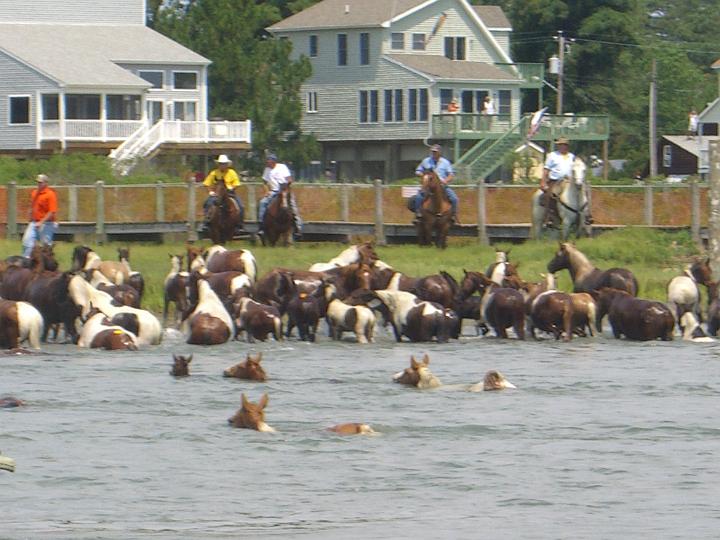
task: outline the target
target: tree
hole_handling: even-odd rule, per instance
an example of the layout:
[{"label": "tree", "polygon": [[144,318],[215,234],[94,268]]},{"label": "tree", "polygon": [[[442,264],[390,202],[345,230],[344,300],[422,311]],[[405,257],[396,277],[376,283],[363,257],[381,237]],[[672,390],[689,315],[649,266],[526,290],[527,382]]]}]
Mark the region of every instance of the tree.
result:
[{"label": "tree", "polygon": [[301,133],[299,126],[302,111],[299,90],[302,82],[311,75],[311,67],[307,58],[291,59],[291,46],[289,42],[272,38],[264,29],[281,19],[281,10],[271,2],[255,2],[251,0],[173,0],[163,4],[156,12],[154,26],[159,31],[211,60],[209,71],[209,96],[211,116],[218,116],[230,120],[251,119],[253,126],[254,165],[260,167],[265,150],[275,151],[285,159],[291,158],[296,166],[302,165],[318,153],[318,146],[313,138]]}]

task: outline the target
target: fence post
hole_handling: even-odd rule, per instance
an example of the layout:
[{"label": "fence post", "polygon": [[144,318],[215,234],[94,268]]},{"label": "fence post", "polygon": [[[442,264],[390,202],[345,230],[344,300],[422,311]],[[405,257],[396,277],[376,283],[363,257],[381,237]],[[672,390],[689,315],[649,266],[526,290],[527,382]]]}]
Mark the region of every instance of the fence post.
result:
[{"label": "fence post", "polygon": [[68,188],[68,218],[70,222],[78,222],[78,187],[75,185],[70,185]]},{"label": "fence post", "polygon": [[96,181],[96,242],[101,245],[106,242],[105,219],[104,196],[104,181]]},{"label": "fence post", "polygon": [[477,230],[478,242],[482,245],[488,245],[489,241],[487,236],[486,223],[485,185],[485,181],[483,177],[478,179],[477,186]]},{"label": "fence post", "polygon": [[693,175],[690,179],[691,209],[691,232],[693,241],[697,244],[701,243],[700,234],[700,194],[698,182],[698,178]]},{"label": "fence post", "polygon": [[383,212],[383,185],[381,179],[374,179],[375,201],[375,237],[377,245],[386,245],[386,240],[384,231]]},{"label": "fence post", "polygon": [[195,182],[191,180],[188,184],[188,205],[187,212],[188,234],[188,241],[193,242],[197,241],[198,237],[196,229],[195,213],[196,199]]},{"label": "fence post", "polygon": [[17,213],[17,183],[13,181],[8,184],[7,191],[7,239],[16,239],[18,234]]},{"label": "fence post", "polygon": [[247,213],[245,216],[245,221],[255,221],[257,218],[257,210],[256,189],[256,185],[249,184],[247,187]]},{"label": "fence post", "polygon": [[155,193],[156,203],[156,215],[155,217],[157,222],[165,222],[165,197],[164,186],[163,182],[159,181],[156,185]]},{"label": "fence post", "polygon": [[649,180],[645,184],[644,211],[645,224],[648,226],[653,226],[653,189],[651,184]]},{"label": "fence post", "polygon": [[347,184],[343,183],[340,187],[340,220],[344,222],[350,221],[349,216],[349,188]]}]

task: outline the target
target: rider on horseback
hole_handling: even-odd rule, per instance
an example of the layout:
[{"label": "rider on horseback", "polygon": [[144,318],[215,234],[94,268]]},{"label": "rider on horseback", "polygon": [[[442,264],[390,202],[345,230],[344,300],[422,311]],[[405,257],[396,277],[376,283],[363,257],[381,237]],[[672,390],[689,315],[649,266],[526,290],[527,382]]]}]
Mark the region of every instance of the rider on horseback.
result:
[{"label": "rider on horseback", "polygon": [[[260,200],[258,210],[258,235],[264,234],[263,223],[265,213],[270,203],[279,193],[282,187],[292,184],[293,178],[289,169],[284,163],[279,163],[276,155],[271,153],[266,158],[266,167],[263,173],[263,180],[265,183],[266,193],[264,197]],[[293,215],[295,234],[296,238],[302,236],[302,221],[299,214],[295,197],[291,195],[289,198],[290,205]]]},{"label": "rider on horseback", "polygon": [[[431,147],[431,155],[423,159],[416,169],[416,175],[422,178],[425,172],[434,171],[442,182],[445,192],[452,207],[452,218],[454,222],[458,222],[457,217],[457,210],[458,200],[457,196],[454,192],[448,185],[454,177],[455,173],[450,161],[441,156],[442,150],[440,145],[436,144]],[[428,194],[426,191],[421,189],[415,196],[411,198],[408,205],[410,210],[415,212],[416,218],[415,223],[421,216],[421,210],[423,201],[427,198]]]},{"label": "rider on horseback", "polygon": [[543,222],[546,227],[557,227],[560,222],[557,205],[557,201],[560,195],[562,188],[562,181],[567,177],[572,177],[572,171],[575,155],[569,152],[569,140],[564,137],[560,137],[554,142],[557,149],[549,154],[546,159],[540,184],[540,188],[543,192],[541,203],[545,208]]},{"label": "rider on horseback", "polygon": [[244,211],[243,206],[241,201],[235,192],[234,189],[240,185],[240,180],[235,170],[231,168],[232,162],[226,154],[222,154],[215,160],[217,167],[210,172],[203,182],[203,185],[206,186],[209,194],[203,205],[204,215],[204,220],[203,229],[206,230],[208,226],[208,215],[210,207],[216,202],[217,196],[214,190],[217,181],[224,181],[228,193],[235,201],[242,216]]}]

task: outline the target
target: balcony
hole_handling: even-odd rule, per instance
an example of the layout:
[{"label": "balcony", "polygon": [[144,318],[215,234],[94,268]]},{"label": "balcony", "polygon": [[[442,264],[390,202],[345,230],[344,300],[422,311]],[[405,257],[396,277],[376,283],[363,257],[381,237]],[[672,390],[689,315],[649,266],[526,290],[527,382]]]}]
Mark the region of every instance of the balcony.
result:
[{"label": "balcony", "polygon": [[544,76],[544,64],[540,63],[516,63],[512,64],[508,63],[496,63],[494,65],[512,75],[519,75],[523,82],[520,88],[530,89],[532,88],[537,89],[542,88]]}]

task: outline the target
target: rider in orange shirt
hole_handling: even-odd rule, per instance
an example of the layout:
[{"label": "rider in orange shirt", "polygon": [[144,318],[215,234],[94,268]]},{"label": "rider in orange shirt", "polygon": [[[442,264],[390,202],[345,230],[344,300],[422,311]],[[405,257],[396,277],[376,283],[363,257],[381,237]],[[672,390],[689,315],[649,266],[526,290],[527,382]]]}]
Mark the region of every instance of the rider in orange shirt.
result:
[{"label": "rider in orange shirt", "polygon": [[22,242],[23,248],[23,256],[29,257],[33,247],[38,240],[47,244],[52,244],[53,237],[57,226],[56,218],[58,209],[57,198],[56,192],[48,186],[49,177],[44,174],[39,174],[36,179],[38,187],[31,192],[31,211],[28,224],[23,236]]}]

